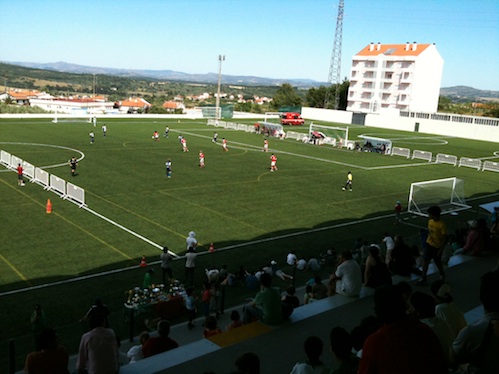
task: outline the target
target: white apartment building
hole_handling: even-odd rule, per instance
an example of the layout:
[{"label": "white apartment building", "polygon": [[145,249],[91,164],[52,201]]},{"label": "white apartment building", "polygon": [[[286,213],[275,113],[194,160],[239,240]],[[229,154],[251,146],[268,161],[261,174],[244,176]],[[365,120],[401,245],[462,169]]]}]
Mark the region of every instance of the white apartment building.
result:
[{"label": "white apartment building", "polygon": [[435,44],[419,44],[415,42],[403,44],[376,44],[372,43],[353,56],[348,97],[347,111],[367,113],[377,113],[390,110],[433,113],[437,112],[438,102],[444,62],[437,50]]}]

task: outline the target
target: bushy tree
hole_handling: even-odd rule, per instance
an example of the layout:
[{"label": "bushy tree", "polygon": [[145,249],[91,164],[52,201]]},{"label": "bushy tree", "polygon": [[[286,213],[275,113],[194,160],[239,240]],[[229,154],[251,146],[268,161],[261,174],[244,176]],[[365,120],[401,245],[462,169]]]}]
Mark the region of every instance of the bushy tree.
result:
[{"label": "bushy tree", "polygon": [[302,99],[298,94],[296,90],[291,84],[285,83],[277,90],[275,94],[271,103],[272,108],[277,110],[279,108],[285,106],[302,106]]}]

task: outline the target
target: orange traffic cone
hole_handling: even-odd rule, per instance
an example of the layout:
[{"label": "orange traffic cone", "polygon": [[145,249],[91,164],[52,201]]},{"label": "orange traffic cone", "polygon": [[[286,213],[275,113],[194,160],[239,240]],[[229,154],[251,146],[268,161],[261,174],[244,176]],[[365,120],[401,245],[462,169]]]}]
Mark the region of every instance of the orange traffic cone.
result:
[{"label": "orange traffic cone", "polygon": [[215,250],[214,243],[211,243],[209,247],[209,252],[214,252]]},{"label": "orange traffic cone", "polygon": [[52,212],[52,204],[50,199],[47,200],[46,209],[46,213],[49,214]]},{"label": "orange traffic cone", "polygon": [[146,261],[146,257],[144,256],[143,255],[141,261],[139,265],[141,267],[146,267],[147,265]]}]

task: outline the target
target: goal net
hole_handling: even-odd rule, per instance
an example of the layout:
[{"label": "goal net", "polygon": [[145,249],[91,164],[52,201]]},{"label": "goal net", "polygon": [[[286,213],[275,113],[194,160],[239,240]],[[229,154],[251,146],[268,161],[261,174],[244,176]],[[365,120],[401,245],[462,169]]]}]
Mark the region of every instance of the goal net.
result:
[{"label": "goal net", "polygon": [[319,125],[311,123],[309,126],[309,135],[311,139],[317,139],[316,144],[327,144],[341,148],[342,147],[347,147],[349,143],[348,140],[348,127],[340,127]]},{"label": "goal net", "polygon": [[429,207],[436,205],[440,207],[443,215],[471,208],[470,206],[466,204],[464,190],[464,180],[454,177],[443,179],[412,183],[410,189],[408,207],[408,212],[423,216],[428,216],[427,211]]}]

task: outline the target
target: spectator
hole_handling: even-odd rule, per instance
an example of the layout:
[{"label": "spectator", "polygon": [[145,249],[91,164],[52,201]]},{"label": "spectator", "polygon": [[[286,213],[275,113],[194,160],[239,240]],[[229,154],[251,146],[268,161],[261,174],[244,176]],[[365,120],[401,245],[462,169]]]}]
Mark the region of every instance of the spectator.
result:
[{"label": "spectator", "polygon": [[463,313],[455,303],[451,295],[451,290],[450,286],[441,280],[433,282],[430,288],[436,304],[435,309],[435,316],[447,322],[453,332],[454,339],[462,329],[467,326],[467,322]]},{"label": "spectator", "polygon": [[168,247],[164,246],[166,247],[163,247],[163,252],[160,256],[162,273],[162,280],[164,285],[170,284],[169,283],[172,278],[173,280],[173,273],[171,265],[173,258],[169,251]]},{"label": "spectator", "polygon": [[34,310],[31,316],[30,321],[32,329],[36,352],[41,349],[41,341],[40,343],[41,332],[48,328],[48,322],[44,312],[40,304],[34,304]]},{"label": "spectator", "polygon": [[187,313],[188,319],[188,329],[191,329],[196,326],[194,324],[194,319],[195,321],[197,311],[196,306],[196,301],[197,299],[195,295],[194,296],[194,291],[193,287],[188,287],[186,290],[185,301],[185,305]]},{"label": "spectator", "polygon": [[374,306],[377,317],[382,324],[381,328],[367,338],[364,344],[362,356],[359,366],[358,374],[372,373],[395,374],[418,374],[422,373],[429,374],[444,374],[448,372],[443,352],[438,339],[429,327],[414,319],[408,317],[406,313],[406,304],[398,287],[391,285],[376,289],[374,297]]},{"label": "spectator", "polygon": [[29,353],[26,358],[24,370],[27,374],[69,374],[68,367],[69,356],[66,348],[58,344],[57,335],[53,329],[46,329],[41,331],[39,340],[40,350],[35,352]]},{"label": "spectator", "polygon": [[250,323],[255,319],[259,319],[266,324],[275,325],[282,322],[282,307],[279,293],[271,287],[271,276],[265,273],[261,275],[260,282],[260,290],[257,294],[254,300],[246,304],[243,309],[243,323]]},{"label": "spectator", "polygon": [[314,283],[312,286],[312,298],[308,301],[310,302],[326,298],[328,296],[328,292],[327,288],[322,282],[321,276],[317,274],[314,278]]},{"label": "spectator", "polygon": [[305,340],[304,345],[304,349],[307,359],[305,362],[300,362],[295,364],[290,373],[291,374],[301,374],[305,373],[324,374],[330,374],[330,368],[325,365],[320,359],[323,351],[323,343],[321,339],[315,336],[310,336]]},{"label": "spectator", "polygon": [[298,259],[297,260],[296,252],[294,251],[290,251],[290,254],[289,252],[286,259],[286,263],[290,266],[295,266]]},{"label": "spectator", "polygon": [[295,296],[296,290],[294,286],[289,286],[286,290],[286,294],[282,296],[281,301],[282,299],[283,304],[287,304],[293,306],[291,307],[295,308],[300,306],[300,302],[298,298],[298,297]]},{"label": "spectator", "polygon": [[226,330],[227,331],[229,331],[235,328],[237,328],[243,326],[243,322],[241,321],[239,312],[237,310],[233,310],[231,313],[230,318],[231,321],[229,325],[227,325]]},{"label": "spectator", "polygon": [[352,259],[352,255],[350,251],[344,250],[338,260],[339,264],[334,274],[330,277],[329,290],[329,295],[340,294],[347,296],[358,296],[362,286],[362,277],[360,267],[356,261]]},{"label": "spectator", "polygon": [[391,259],[388,266],[391,272],[398,275],[405,276],[410,276],[414,272],[415,264],[415,259],[419,256],[419,252],[415,246],[416,250],[410,248],[404,241],[402,236],[396,235],[394,239],[395,245],[391,253]]},{"label": "spectator", "polygon": [[145,358],[167,351],[177,348],[179,346],[177,342],[169,337],[170,329],[170,322],[167,320],[160,320],[157,325],[158,336],[152,337],[146,340],[142,347],[142,351]]},{"label": "spectator", "polygon": [[321,264],[327,267],[334,267],[336,263],[336,260],[335,249],[333,248],[326,250],[326,254],[321,254],[320,259],[321,257]]},{"label": "spectator", "polygon": [[308,304],[313,297],[312,289],[312,285],[311,284],[307,284],[305,290],[303,301],[303,305]]},{"label": "spectator", "polygon": [[301,271],[306,269],[307,265],[308,264],[306,260],[302,258],[303,259],[299,259],[296,263],[296,269]]},{"label": "spectator", "polygon": [[205,319],[205,328],[203,331],[203,337],[206,338],[222,333],[222,331],[217,325],[217,319],[213,316],[212,315],[208,315]]},{"label": "spectator", "polygon": [[274,260],[272,260],[270,266],[272,273],[272,275],[274,275],[285,281],[292,280],[293,278],[292,276],[285,273],[285,272],[278,268],[277,262]]},{"label": "spectator", "polygon": [[186,239],[186,247],[188,251],[191,247],[193,250],[197,247],[198,243],[196,237],[195,239],[196,234],[194,231],[190,231],[192,232],[189,232],[188,236]]},{"label": "spectator", "polygon": [[321,267],[319,262],[317,258],[313,257],[311,257],[308,262],[307,264],[307,268],[306,269],[311,271],[315,273],[319,271],[320,271]]},{"label": "spectator", "polygon": [[379,249],[374,246],[370,246],[370,253],[367,259],[366,264],[364,275],[364,286],[372,288],[377,288],[383,285],[392,284],[392,280],[391,275],[386,265],[379,256]]},{"label": "spectator", "polygon": [[391,258],[391,253],[395,246],[394,240],[388,232],[385,232],[384,235],[383,240],[382,240],[385,246],[385,254],[384,258],[385,260],[385,264],[388,266],[390,262]]},{"label": "spectator", "polygon": [[150,289],[152,286],[152,276],[154,272],[155,271],[151,268],[147,270],[147,271],[144,275],[142,287],[142,289]]},{"label": "spectator", "polygon": [[211,270],[205,269],[206,278],[209,283],[211,284],[219,281],[220,271],[217,269],[209,269]]},{"label": "spectator", "polygon": [[260,374],[260,362],[259,358],[255,353],[251,352],[246,352],[235,359],[235,365],[237,370],[236,374]]},{"label": "spectator", "polygon": [[256,276],[254,272],[248,272],[248,274],[245,278],[244,282],[246,287],[251,290],[255,290],[258,288],[259,284],[259,280]]},{"label": "spectator", "polygon": [[338,363],[338,367],[330,372],[332,374],[356,374],[360,360],[352,353],[353,343],[352,337],[343,327],[334,327],[330,333],[330,349],[335,358]]},{"label": "spectator", "polygon": [[185,256],[186,261],[185,262],[185,284],[191,286],[193,286],[194,282],[194,274],[196,262],[196,259],[197,255],[194,250],[193,246],[189,247]]},{"label": "spectator", "polygon": [[477,373],[499,373],[499,361],[497,358],[497,352],[499,352],[499,337],[494,332],[494,328],[499,318],[499,299],[498,295],[499,283],[499,269],[484,274],[481,278],[479,296],[485,312],[483,317],[462,329],[453,343],[450,352],[450,363],[452,368],[456,367],[460,364],[466,363],[470,364],[470,369]]},{"label": "spectator", "polygon": [[100,314],[104,316],[105,320],[105,327],[109,327],[108,318],[110,311],[107,305],[103,304],[101,299],[100,298],[96,298],[94,303],[87,312],[79,321],[82,322],[90,319],[93,315]]},{"label": "spectator", "polygon": [[211,313],[215,313],[216,318],[218,318],[221,312],[221,299],[222,293],[221,291],[220,286],[217,282],[213,282],[210,289],[211,295],[210,300],[210,304],[209,308]]},{"label": "spectator", "polygon": [[144,358],[144,356],[142,352],[142,348],[145,342],[150,338],[150,335],[146,330],[139,335],[139,340],[140,344],[139,345],[135,345],[130,348],[127,353],[127,357],[130,359],[129,363],[131,364],[136,362]]},{"label": "spectator", "polygon": [[122,366],[129,364],[130,359],[129,358],[126,353],[125,353],[120,350],[121,344],[121,338],[117,335],[116,334],[116,338],[118,350],[118,363],[121,367]]},{"label": "spectator", "polygon": [[415,291],[411,296],[411,303],[415,311],[415,315],[426,325],[431,328],[440,341],[445,360],[448,362],[448,353],[454,339],[454,335],[452,330],[448,323],[443,320],[436,317],[435,314],[435,301],[431,296],[420,291]]},{"label": "spectator", "polygon": [[78,374],[92,374],[117,373],[119,368],[118,357],[118,347],[115,333],[112,329],[105,327],[105,316],[101,313],[96,313],[91,315],[89,319],[90,323],[90,331],[82,335],[80,342],[76,367]]},{"label": "spectator", "polygon": [[378,319],[373,315],[371,315],[366,317],[362,318],[360,324],[352,329],[350,334],[352,339],[353,350],[358,353],[355,355],[360,358],[362,355],[362,351],[364,343],[368,336],[375,332],[380,328],[380,324]]}]

